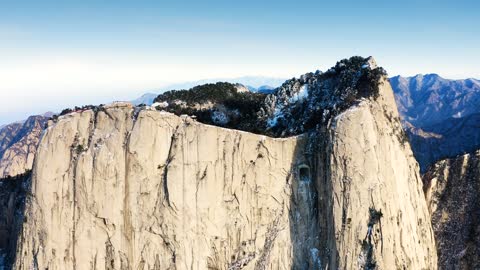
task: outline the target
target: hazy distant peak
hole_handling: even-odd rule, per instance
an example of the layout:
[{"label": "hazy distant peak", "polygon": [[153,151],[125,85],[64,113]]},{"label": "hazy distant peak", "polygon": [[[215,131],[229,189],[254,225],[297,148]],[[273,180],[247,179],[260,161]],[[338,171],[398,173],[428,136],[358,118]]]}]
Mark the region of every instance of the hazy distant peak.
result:
[{"label": "hazy distant peak", "polygon": [[150,105],[154,102],[153,101],[158,94],[150,93],[146,93],[136,99],[131,101],[132,104],[135,105],[145,104],[146,105]]},{"label": "hazy distant peak", "polygon": [[[452,80],[443,78],[439,74],[432,73],[428,74],[419,74],[409,77],[396,76],[389,79],[395,94],[396,103],[407,130],[410,134],[410,141],[415,155],[423,172],[433,162],[439,159],[475,149],[480,145],[480,136],[478,135],[479,119],[478,115],[480,106],[480,81],[473,79]],[[425,132],[439,134],[442,138],[426,138]]]},{"label": "hazy distant peak", "polygon": [[41,115],[41,116],[46,117],[48,118],[53,116],[55,113],[50,111],[46,112],[42,114]]}]

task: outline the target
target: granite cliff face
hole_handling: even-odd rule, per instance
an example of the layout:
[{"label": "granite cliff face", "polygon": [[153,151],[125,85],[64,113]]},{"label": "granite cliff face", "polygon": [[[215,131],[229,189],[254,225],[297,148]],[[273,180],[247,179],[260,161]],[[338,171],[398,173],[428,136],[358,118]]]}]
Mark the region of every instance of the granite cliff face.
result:
[{"label": "granite cliff face", "polygon": [[480,269],[480,201],[478,197],[478,193],[480,189],[480,150],[450,159],[442,160],[438,162],[428,170],[424,177],[426,195],[428,206],[432,216],[432,222],[436,240],[439,259],[439,269]]},{"label": "granite cliff face", "polygon": [[151,108],[139,108],[120,103],[93,110],[71,113],[61,117],[47,129],[39,145],[32,175],[31,195],[27,200],[24,224],[17,247],[14,269],[295,269],[436,269],[437,261],[434,239],[417,164],[402,131],[391,87],[384,76],[378,80],[378,97],[362,97],[316,128],[296,136],[277,138],[203,124],[185,116],[181,117]]},{"label": "granite cliff face", "polygon": [[24,123],[14,123],[6,126],[0,130],[0,178],[19,175],[24,173],[32,168],[37,146],[39,142],[40,137],[48,118],[45,116],[38,115],[29,117]]}]

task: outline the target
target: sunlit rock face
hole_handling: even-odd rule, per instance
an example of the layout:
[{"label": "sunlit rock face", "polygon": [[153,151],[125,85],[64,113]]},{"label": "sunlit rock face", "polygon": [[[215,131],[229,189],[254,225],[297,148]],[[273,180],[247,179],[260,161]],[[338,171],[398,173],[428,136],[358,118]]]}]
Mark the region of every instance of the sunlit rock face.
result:
[{"label": "sunlit rock face", "polygon": [[86,110],[65,115],[47,129],[39,145],[32,175],[31,195],[27,201],[24,224],[17,247],[15,269],[339,269],[436,269],[437,259],[429,215],[416,162],[402,131],[391,88],[385,77],[378,79],[378,97],[363,96],[316,126],[302,134],[283,138],[277,138],[200,123],[187,116],[179,116],[150,108],[139,109],[128,104],[114,104],[98,110]]}]

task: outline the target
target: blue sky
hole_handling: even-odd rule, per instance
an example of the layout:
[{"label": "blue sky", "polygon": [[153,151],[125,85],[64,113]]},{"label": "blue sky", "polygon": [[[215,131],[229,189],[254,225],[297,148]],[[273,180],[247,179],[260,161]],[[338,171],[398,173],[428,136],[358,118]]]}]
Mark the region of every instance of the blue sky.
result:
[{"label": "blue sky", "polygon": [[28,115],[75,105],[104,103],[113,100],[133,99],[145,92],[154,90],[170,84],[212,78],[232,78],[249,75],[288,78],[318,69],[324,70],[340,59],[354,55],[374,56],[379,64],[385,67],[390,75],[413,75],[419,73],[437,73],[448,78],[480,78],[480,20],[478,14],[480,3],[472,1],[249,1],[58,1],[0,1],[0,124],[23,118]]}]

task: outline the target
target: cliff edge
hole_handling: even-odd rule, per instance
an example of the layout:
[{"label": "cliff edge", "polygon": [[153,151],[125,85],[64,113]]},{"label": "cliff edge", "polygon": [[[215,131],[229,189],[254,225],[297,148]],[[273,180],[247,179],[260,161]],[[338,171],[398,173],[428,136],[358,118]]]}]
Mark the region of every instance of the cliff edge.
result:
[{"label": "cliff edge", "polygon": [[[418,166],[404,137],[390,85],[384,76],[378,78],[378,96],[361,95],[329,117],[302,124],[284,133],[267,117],[283,115],[280,124],[302,123],[302,119],[293,120],[288,117],[297,113],[284,103],[302,90],[302,81],[292,83],[293,87],[281,96],[270,97],[271,113],[264,118],[275,134],[296,136],[277,138],[200,123],[187,116],[179,116],[147,107],[142,109],[121,103],[65,115],[47,129],[39,145],[32,175],[31,195],[27,200],[24,224],[17,246],[15,269],[240,269],[436,269],[437,261],[434,239]],[[321,81],[320,86],[326,87],[339,78],[330,76],[331,81]],[[361,67],[374,69],[370,59]],[[309,91],[322,91],[311,86]],[[329,103],[334,111],[336,103]]]}]

